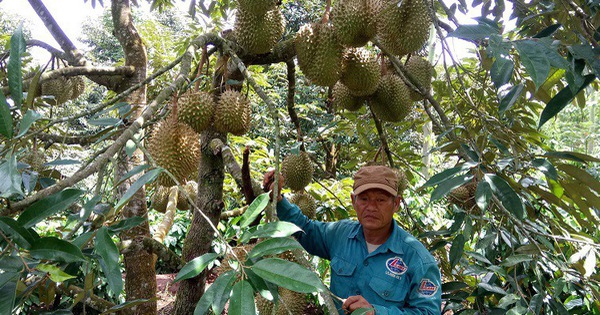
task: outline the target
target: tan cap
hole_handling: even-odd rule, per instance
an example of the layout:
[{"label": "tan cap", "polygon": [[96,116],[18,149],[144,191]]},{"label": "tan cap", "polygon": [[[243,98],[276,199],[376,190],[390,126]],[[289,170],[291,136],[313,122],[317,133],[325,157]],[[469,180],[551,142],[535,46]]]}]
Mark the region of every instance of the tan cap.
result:
[{"label": "tan cap", "polygon": [[395,196],[398,194],[398,176],[391,168],[380,165],[373,165],[369,166],[363,166],[355,173],[354,180],[353,191],[355,195],[357,195],[369,189],[381,189]]}]

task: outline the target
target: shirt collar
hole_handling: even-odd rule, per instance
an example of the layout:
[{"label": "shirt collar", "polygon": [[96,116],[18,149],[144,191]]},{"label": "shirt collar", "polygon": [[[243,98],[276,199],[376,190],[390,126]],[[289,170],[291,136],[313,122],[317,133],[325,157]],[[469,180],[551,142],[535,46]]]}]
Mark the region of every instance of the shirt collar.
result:
[{"label": "shirt collar", "polygon": [[[400,234],[400,227],[393,220],[393,227],[392,232],[388,239],[385,243],[380,246],[380,248],[383,252],[389,250],[397,254],[403,254],[402,245],[404,241]],[[363,234],[361,225],[357,224],[351,231],[348,235],[348,238],[353,238],[365,242],[364,234]]]}]

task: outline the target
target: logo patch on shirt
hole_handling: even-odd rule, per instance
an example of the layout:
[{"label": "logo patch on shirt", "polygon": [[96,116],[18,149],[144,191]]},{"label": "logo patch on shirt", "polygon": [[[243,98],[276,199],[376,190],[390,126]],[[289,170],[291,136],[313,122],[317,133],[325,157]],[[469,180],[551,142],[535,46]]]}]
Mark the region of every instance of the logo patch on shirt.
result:
[{"label": "logo patch on shirt", "polygon": [[418,291],[420,295],[426,297],[430,297],[434,295],[437,291],[438,290],[438,286],[434,284],[431,280],[427,279],[423,279],[420,284]]},{"label": "logo patch on shirt", "polygon": [[386,262],[386,267],[388,271],[386,274],[396,277],[401,275],[405,273],[407,271],[408,267],[402,259],[403,258],[397,257],[392,257],[394,258],[389,258]]}]

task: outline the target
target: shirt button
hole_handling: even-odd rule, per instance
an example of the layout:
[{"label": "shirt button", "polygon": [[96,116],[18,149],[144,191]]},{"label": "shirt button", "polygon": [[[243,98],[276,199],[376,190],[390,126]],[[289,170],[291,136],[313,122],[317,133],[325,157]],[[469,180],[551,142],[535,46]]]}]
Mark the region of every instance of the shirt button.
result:
[{"label": "shirt button", "polygon": [[389,291],[384,291],[383,294],[386,298],[387,297],[389,296]]},{"label": "shirt button", "polygon": [[355,295],[360,295],[360,291],[357,290],[355,293]]},{"label": "shirt button", "polygon": [[339,271],[340,273],[343,272],[343,268],[340,268]]},{"label": "shirt button", "polygon": [[364,266],[368,266],[369,265],[368,261],[365,261],[363,262]]}]

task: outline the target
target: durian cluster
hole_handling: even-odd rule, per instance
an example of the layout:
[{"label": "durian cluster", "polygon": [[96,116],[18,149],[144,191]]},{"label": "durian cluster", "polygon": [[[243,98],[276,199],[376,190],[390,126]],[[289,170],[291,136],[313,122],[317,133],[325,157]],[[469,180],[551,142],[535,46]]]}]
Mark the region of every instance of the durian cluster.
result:
[{"label": "durian cluster", "polygon": [[75,76],[73,77],[61,77],[44,81],[41,83],[41,95],[46,96],[51,96],[54,98],[48,102],[52,105],[58,105],[77,98],[85,91],[85,81],[83,76]]},{"label": "durian cluster", "polygon": [[[194,200],[197,193],[197,185],[195,181],[190,181],[186,183],[178,193],[177,203],[176,208],[180,210],[189,210],[191,207],[188,199],[185,194],[187,194]],[[158,185],[155,190],[152,197],[151,202],[151,207],[157,211],[162,213],[166,212],[169,196],[170,188],[162,185]]]},{"label": "durian cluster", "polygon": [[261,54],[268,53],[282,37],[284,31],[285,25],[283,16],[275,0],[237,0],[238,6],[233,30],[234,40],[249,54]]},{"label": "durian cluster", "polygon": [[251,105],[249,100],[242,94],[235,90],[227,90],[222,93],[217,101],[214,100],[213,94],[206,92],[189,90],[179,98],[178,105],[178,120],[183,123],[191,127],[195,132],[199,133],[207,129],[212,125],[217,131],[224,133],[231,133],[235,135],[242,135],[248,132],[250,128],[251,118]]},{"label": "durian cluster", "polygon": [[383,121],[398,122],[409,114],[415,101],[423,99],[421,94],[410,89],[396,74],[395,69],[380,66],[374,53],[364,47],[371,40],[377,38],[380,44],[388,51],[397,56],[411,55],[405,61],[406,69],[424,89],[429,91],[433,74],[433,68],[428,61],[416,55],[428,39],[431,20],[428,5],[424,0],[337,0],[332,10],[330,23],[315,23],[303,25],[294,38],[299,67],[307,78],[314,84],[328,87],[333,85],[333,102],[338,110],[356,111],[367,103],[376,116]]}]

